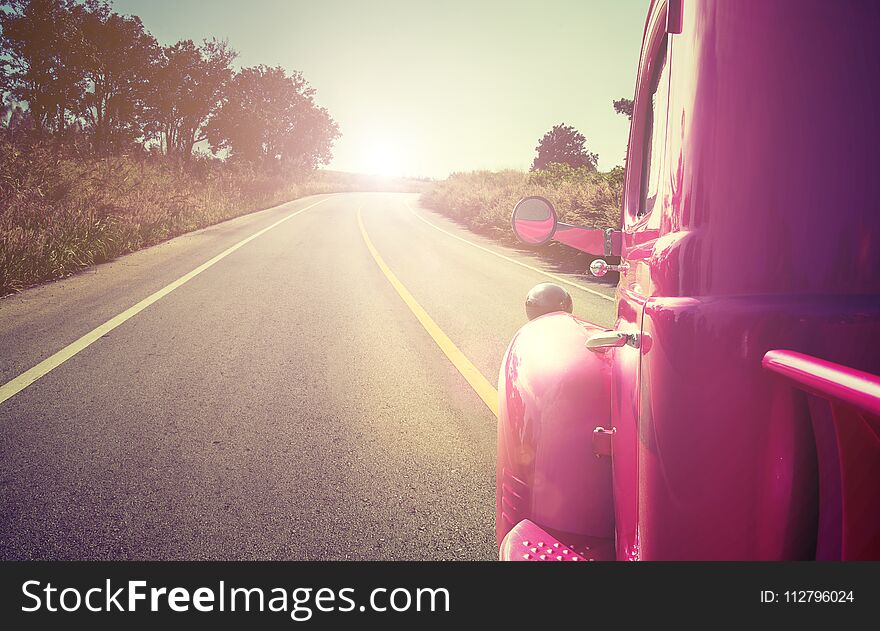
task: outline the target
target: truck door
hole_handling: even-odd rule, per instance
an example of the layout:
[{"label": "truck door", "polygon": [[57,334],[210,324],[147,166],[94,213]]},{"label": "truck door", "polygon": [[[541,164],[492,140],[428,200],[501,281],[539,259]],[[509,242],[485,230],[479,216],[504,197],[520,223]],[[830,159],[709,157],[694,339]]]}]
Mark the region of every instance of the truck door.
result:
[{"label": "truck door", "polygon": [[659,233],[659,220],[663,197],[663,180],[666,140],[669,76],[671,62],[664,14],[655,11],[645,42],[638,79],[628,153],[627,173],[622,212],[623,241],[616,330],[630,335],[630,343],[612,350],[612,419],[615,429],[613,444],[613,480],[618,560],[639,560],[639,531],[638,459],[641,344],[643,306],[650,292],[650,257]]}]

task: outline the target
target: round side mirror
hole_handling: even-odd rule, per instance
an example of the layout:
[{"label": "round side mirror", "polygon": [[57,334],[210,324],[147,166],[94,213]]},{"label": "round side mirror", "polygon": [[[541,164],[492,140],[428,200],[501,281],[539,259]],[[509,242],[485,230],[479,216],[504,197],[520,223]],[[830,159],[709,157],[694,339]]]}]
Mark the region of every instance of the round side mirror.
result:
[{"label": "round side mirror", "polygon": [[557,225],[557,217],[553,206],[546,198],[538,196],[530,196],[519,201],[514,208],[511,222],[515,234],[521,242],[532,245],[541,245],[551,240]]}]

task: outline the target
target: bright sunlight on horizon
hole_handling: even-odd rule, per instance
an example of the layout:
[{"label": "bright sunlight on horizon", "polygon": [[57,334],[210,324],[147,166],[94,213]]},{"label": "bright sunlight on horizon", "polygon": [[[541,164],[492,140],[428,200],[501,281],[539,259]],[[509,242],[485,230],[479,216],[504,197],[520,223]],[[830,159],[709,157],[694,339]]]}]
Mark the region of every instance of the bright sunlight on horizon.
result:
[{"label": "bright sunlight on horizon", "polygon": [[317,3],[294,0],[214,0],[209,4],[195,0],[114,0],[113,7],[121,13],[138,15],[163,46],[184,39],[225,38],[237,53],[236,68],[262,64],[300,71],[316,91],[316,103],[328,110],[341,129],[328,169],[386,176],[446,177],[451,171],[528,169],[539,138],[559,122],[574,126],[586,137],[586,149],[598,154],[598,168],[604,172],[623,163],[629,123],[625,117],[614,112],[612,100],[632,97],[640,44],[648,0],[626,0],[588,5],[577,0],[550,0],[540,3],[501,0],[429,2],[421,0],[394,0],[372,3],[332,0]]}]

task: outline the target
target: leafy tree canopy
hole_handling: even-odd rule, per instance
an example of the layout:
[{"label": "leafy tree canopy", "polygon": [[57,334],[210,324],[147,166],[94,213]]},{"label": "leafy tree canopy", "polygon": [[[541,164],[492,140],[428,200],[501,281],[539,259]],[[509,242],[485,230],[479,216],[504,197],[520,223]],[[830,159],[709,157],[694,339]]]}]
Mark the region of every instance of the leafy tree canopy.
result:
[{"label": "leafy tree canopy", "polygon": [[624,115],[629,119],[632,120],[634,102],[632,99],[623,98],[613,101],[613,106],[616,113]]},{"label": "leafy tree canopy", "polygon": [[231,158],[275,167],[282,165],[305,170],[328,163],[339,129],[327,111],[314,103],[314,92],[300,72],[288,72],[280,67],[257,66],[234,72],[231,65],[237,55],[226,42],[212,39],[197,44],[187,39],[162,48],[137,17],[115,13],[107,0],[0,0],[0,124],[5,136],[19,143],[53,140],[56,147],[70,146],[104,156],[147,150],[189,161],[197,144],[207,140],[213,150]]},{"label": "leafy tree canopy", "polygon": [[550,165],[556,163],[564,164],[574,167],[586,167],[591,171],[595,171],[598,163],[598,155],[587,150],[585,146],[586,138],[572,126],[560,124],[555,126],[541,138],[536,148],[537,155],[534,160],[531,169],[533,171],[544,170]]},{"label": "leafy tree canopy", "polygon": [[255,163],[280,164],[309,169],[330,161],[332,144],[339,135],[338,127],[326,110],[317,106],[313,101],[314,91],[299,71],[288,74],[283,68],[261,65],[242,69],[230,82],[223,103],[207,127],[207,138],[214,151],[227,150],[231,157]]}]

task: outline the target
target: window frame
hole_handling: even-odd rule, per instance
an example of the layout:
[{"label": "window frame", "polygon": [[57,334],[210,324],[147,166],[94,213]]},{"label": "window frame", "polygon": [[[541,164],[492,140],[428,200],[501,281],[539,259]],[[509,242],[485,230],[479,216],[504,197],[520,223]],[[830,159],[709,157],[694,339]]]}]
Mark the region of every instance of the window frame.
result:
[{"label": "window frame", "polygon": [[[636,220],[639,221],[650,214],[656,205],[656,196],[649,210],[647,206],[648,196],[653,183],[652,178],[654,167],[662,169],[665,156],[666,135],[668,119],[668,88],[669,82],[667,56],[667,43],[664,39],[657,51],[656,57],[653,61],[653,71],[647,94],[648,104],[645,109],[645,117],[642,130],[642,152],[640,168],[639,197],[636,209]],[[664,77],[667,83],[666,90],[662,92],[666,98],[666,103],[655,102],[655,96],[660,92],[661,84]],[[658,111],[662,113],[662,130],[657,124],[656,115]],[[655,132],[663,135],[659,139],[659,143],[655,143]],[[657,182],[657,189],[654,194],[659,196],[661,183]],[[660,149],[659,153],[655,155],[655,148]]]},{"label": "window frame", "polygon": [[[639,214],[642,206],[643,193],[647,195],[648,178],[644,177],[645,166],[650,167],[649,152],[651,141],[650,133],[656,128],[656,124],[647,127],[653,117],[651,97],[663,74],[663,68],[658,68],[661,62],[666,69],[671,69],[671,38],[667,31],[667,3],[654,7],[646,25],[647,36],[643,46],[642,61],[637,79],[634,109],[627,155],[627,172],[625,184],[622,222],[624,230],[629,231],[646,224],[658,206],[656,202],[648,213]],[[671,83],[671,71],[666,71],[666,101],[664,109],[662,148],[660,182],[658,186],[658,199],[662,194],[662,172],[668,131],[669,87]]]}]

